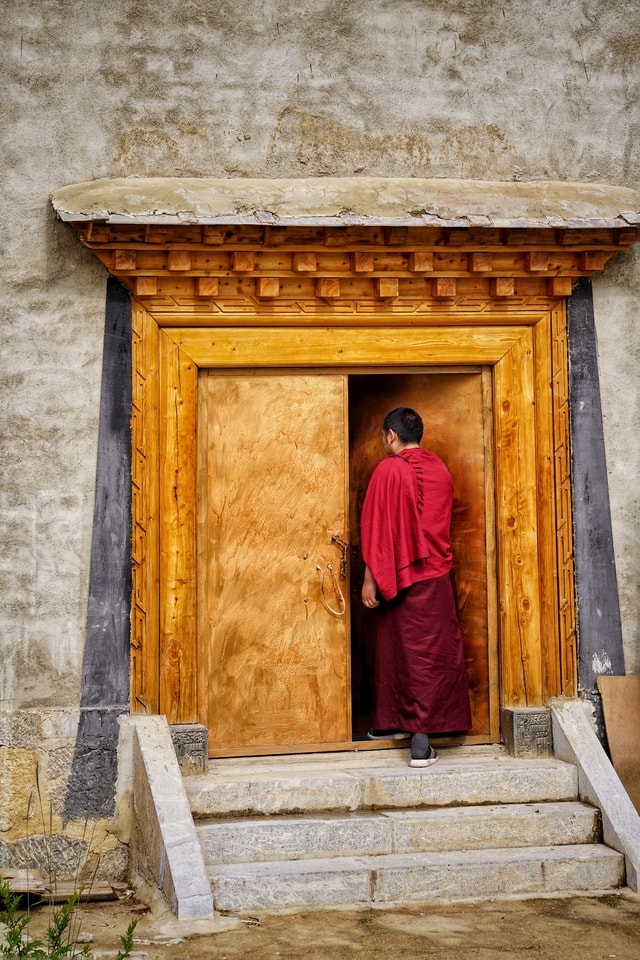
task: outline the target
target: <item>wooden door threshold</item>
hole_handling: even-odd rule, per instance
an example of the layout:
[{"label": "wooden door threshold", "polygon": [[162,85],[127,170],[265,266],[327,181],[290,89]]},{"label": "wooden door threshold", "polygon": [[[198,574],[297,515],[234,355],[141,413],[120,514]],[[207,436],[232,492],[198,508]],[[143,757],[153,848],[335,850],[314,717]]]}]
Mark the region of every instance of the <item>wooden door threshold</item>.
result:
[{"label": "wooden door threshold", "polygon": [[[312,744],[302,744],[214,748],[209,750],[209,759],[233,758],[303,754],[311,754],[341,752],[356,752],[376,750],[404,749],[409,747],[409,738],[402,740],[374,740],[361,739],[339,742]],[[487,745],[497,742],[488,735],[464,736],[435,736],[430,739],[439,746]]]}]

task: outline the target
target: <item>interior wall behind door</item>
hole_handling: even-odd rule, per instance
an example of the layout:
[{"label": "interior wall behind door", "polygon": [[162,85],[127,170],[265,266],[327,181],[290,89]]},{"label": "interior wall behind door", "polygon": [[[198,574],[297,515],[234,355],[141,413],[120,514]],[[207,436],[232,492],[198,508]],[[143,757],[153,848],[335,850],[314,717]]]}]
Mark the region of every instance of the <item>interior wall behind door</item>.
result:
[{"label": "interior wall behind door", "polygon": [[384,455],[381,442],[381,427],[385,414],[399,405],[415,408],[424,419],[425,431],[422,445],[438,454],[448,466],[454,481],[452,533],[456,586],[471,698],[473,725],[470,735],[498,739],[497,718],[497,642],[495,620],[495,567],[492,528],[493,519],[490,399],[488,395],[488,373],[477,370],[466,373],[413,373],[358,375],[349,377],[350,445],[350,526],[352,533],[352,664],[354,737],[363,735],[370,724],[369,701],[370,613],[358,602],[364,568],[359,541],[359,518],[371,471]]}]

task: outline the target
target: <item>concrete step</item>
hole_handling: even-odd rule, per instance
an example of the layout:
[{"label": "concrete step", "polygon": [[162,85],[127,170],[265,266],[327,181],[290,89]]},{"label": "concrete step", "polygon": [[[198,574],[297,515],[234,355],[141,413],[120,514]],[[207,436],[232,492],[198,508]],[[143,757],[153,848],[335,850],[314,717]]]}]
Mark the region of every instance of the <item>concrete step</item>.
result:
[{"label": "concrete step", "polygon": [[440,750],[440,763],[426,769],[408,767],[406,750],[374,751],[304,756],[211,761],[208,773],[185,778],[185,786],[194,818],[249,816],[371,809],[400,809],[505,803],[509,804],[577,799],[577,772],[574,766],[554,759],[518,760],[496,749],[469,748]]},{"label": "concrete step", "polygon": [[216,910],[242,912],[266,909],[376,903],[403,903],[425,901],[483,899],[494,897],[539,895],[586,891],[592,892],[616,889],[624,883],[624,859],[622,855],[598,844],[406,854],[220,865],[208,868]]},{"label": "concrete step", "polygon": [[510,804],[415,810],[374,811],[342,814],[290,816],[195,822],[206,865],[350,856],[375,856],[456,850],[475,850],[501,847],[552,846],[593,843],[600,839],[600,815],[596,808],[577,802],[570,801],[530,804]]}]

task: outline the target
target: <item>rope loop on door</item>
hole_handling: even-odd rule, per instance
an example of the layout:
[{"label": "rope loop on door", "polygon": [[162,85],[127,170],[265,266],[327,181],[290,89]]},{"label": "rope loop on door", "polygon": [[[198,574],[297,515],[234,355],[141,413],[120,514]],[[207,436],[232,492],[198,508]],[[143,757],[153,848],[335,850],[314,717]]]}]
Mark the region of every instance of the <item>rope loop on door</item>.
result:
[{"label": "rope loop on door", "polygon": [[337,617],[341,617],[345,615],[346,609],[346,602],[343,594],[340,588],[332,563],[327,563],[327,569],[331,576],[335,594],[342,609],[337,611],[330,605],[325,595],[324,580],[324,572],[319,564],[315,569],[320,573],[321,579],[321,583],[320,590],[322,603],[331,614]]}]

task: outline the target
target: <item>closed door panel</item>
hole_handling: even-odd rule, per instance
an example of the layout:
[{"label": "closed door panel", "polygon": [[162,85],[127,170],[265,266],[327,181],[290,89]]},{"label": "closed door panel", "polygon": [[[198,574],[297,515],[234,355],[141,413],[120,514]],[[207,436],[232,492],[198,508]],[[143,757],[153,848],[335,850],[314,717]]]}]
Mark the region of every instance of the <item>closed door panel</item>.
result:
[{"label": "closed door panel", "polygon": [[341,549],[333,537],[348,538],[346,459],[346,378],[341,375],[229,375],[203,370],[199,385],[199,638],[202,667],[202,688],[206,690],[210,747],[213,751],[346,741],[350,736],[350,719],[347,580],[340,569]]}]

